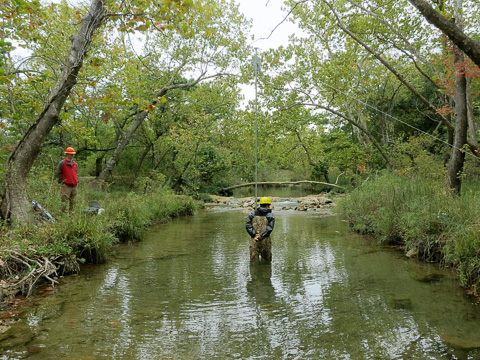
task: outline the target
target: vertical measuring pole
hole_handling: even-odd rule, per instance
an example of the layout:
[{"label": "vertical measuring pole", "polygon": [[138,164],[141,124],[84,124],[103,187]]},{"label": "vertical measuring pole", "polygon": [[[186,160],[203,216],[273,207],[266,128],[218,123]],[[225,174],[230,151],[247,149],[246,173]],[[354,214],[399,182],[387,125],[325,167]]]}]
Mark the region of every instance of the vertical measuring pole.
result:
[{"label": "vertical measuring pole", "polygon": [[257,207],[258,189],[258,131],[257,110],[257,79],[258,71],[260,70],[261,62],[260,58],[256,56],[255,56],[253,60],[253,64],[255,76],[255,208]]}]

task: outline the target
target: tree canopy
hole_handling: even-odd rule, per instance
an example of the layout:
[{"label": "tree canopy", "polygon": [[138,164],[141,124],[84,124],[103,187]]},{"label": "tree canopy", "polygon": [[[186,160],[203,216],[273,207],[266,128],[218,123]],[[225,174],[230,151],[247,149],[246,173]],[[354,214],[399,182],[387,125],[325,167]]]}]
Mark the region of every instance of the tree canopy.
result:
[{"label": "tree canopy", "polygon": [[[181,1],[177,0],[118,2],[93,0],[89,6],[21,0],[6,0],[1,3],[0,56],[0,149],[2,181],[2,217],[25,222],[29,200],[26,192],[29,176],[52,167],[68,145],[76,148],[81,174],[109,182],[116,177],[159,177],[176,191],[196,195],[219,190],[238,183],[254,181],[255,164],[254,130],[255,108],[253,102],[244,101],[242,86],[253,86],[252,58],[255,52],[250,39],[250,22],[240,12],[235,2],[226,0]],[[258,75],[258,164],[260,181],[291,181],[308,180],[332,182],[343,177],[352,185],[370,172],[385,168],[408,172],[417,165],[420,154],[445,165],[450,188],[461,194],[461,179],[466,175],[465,157],[475,159],[478,153],[477,133],[479,60],[478,2],[441,1],[434,4],[421,0],[384,1],[376,0],[367,3],[355,0],[285,1],[285,16],[304,32],[300,35],[292,34],[289,43],[262,53],[262,69]]]}]

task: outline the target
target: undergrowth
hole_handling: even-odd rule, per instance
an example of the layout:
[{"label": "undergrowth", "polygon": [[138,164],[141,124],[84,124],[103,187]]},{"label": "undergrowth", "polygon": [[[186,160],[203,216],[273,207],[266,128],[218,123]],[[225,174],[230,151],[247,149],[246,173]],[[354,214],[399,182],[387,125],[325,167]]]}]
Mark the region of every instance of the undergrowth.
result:
[{"label": "undergrowth", "polygon": [[458,197],[451,194],[447,189],[443,176],[424,176],[424,174],[386,172],[370,180],[349,195],[339,206],[339,211],[346,216],[351,226],[358,232],[373,234],[384,244],[392,244],[404,246],[406,251],[413,250],[424,260],[444,263],[457,269],[462,283],[466,287],[476,296],[480,296],[480,187],[473,184],[463,186],[462,196]]},{"label": "undergrowth", "polygon": [[[177,195],[163,187],[145,194],[137,191],[125,192],[107,192],[89,189],[86,185],[80,186],[77,205],[73,215],[65,214],[60,211],[60,205],[59,194],[56,187],[39,194],[35,199],[55,218],[55,222],[42,221],[37,219],[34,223],[24,227],[14,228],[3,227],[4,234],[0,243],[0,250],[9,249],[30,256],[36,255],[51,258],[67,257],[82,262],[102,263],[115,244],[122,241],[132,241],[140,239],[145,229],[150,226],[167,221],[173,217],[192,214],[199,204],[190,197]],[[94,200],[98,201],[104,210],[100,215],[92,215],[85,211],[89,202]]]}]

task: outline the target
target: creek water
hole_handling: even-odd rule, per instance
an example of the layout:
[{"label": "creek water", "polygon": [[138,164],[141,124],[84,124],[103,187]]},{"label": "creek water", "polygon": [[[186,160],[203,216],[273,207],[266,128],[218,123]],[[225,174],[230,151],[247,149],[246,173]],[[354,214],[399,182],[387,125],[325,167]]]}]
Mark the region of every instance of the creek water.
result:
[{"label": "creek water", "polygon": [[120,246],[106,265],[85,266],[78,276],[63,278],[59,286],[34,297],[30,305],[24,305],[9,329],[0,335],[0,359],[480,359],[480,306],[463,293],[451,271],[404,257],[403,252],[378,246],[373,240],[354,234],[340,217],[316,212],[275,211],[276,225],[272,237],[273,262],[249,264],[249,239],[244,227],[247,213],[227,207],[217,207],[199,211],[195,216],[179,218],[150,230],[141,243]]}]

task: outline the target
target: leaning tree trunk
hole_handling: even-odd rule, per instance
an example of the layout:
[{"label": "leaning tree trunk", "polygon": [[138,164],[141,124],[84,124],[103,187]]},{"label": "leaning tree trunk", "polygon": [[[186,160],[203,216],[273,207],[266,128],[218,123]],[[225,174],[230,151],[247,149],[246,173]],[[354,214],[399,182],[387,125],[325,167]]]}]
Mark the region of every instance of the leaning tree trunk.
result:
[{"label": "leaning tree trunk", "polygon": [[107,161],[105,166],[98,176],[97,175],[97,180],[102,181],[106,181],[110,177],[112,172],[116,165],[121,154],[127,146],[136,131],[148,114],[148,111],[144,110],[137,113],[137,114],[134,122],[125,134],[121,138],[111,157]]},{"label": "leaning tree trunk", "polygon": [[7,162],[5,176],[5,180],[0,208],[1,216],[5,219],[9,219],[13,222],[20,223],[28,221],[28,213],[29,203],[27,193],[27,177],[35,160],[40,152],[44,142],[52,129],[59,121],[59,114],[65,102],[77,80],[77,76],[82,66],[94,33],[102,24],[105,14],[104,2],[100,0],[93,0],[87,14],[82,18],[81,25],[77,34],[72,41],[72,45],[61,71],[60,76],[55,85],[51,90],[47,103],[35,122],[28,130],[19,143]]},{"label": "leaning tree trunk", "polygon": [[381,144],[377,141],[367,128],[362,126],[362,125],[340,112],[333,109],[329,107],[314,103],[302,103],[302,105],[317,107],[325,110],[342,118],[365,133],[365,134],[380,153],[390,168],[393,168],[393,164],[386,153],[382,148]]},{"label": "leaning tree trunk", "polygon": [[407,0],[417,8],[427,21],[439,29],[450,38],[450,40],[468,55],[476,65],[480,66],[480,42],[470,37],[463,31],[463,27],[461,23],[457,23],[449,19],[433,8],[429,2],[425,0]]},{"label": "leaning tree trunk", "polygon": [[[111,176],[113,170],[117,164],[120,156],[129,143],[138,128],[142,123],[144,119],[148,116],[149,112],[148,110],[141,110],[135,114],[135,120],[129,129],[121,138],[113,154],[107,161],[105,166],[101,172],[97,177],[97,181],[104,182]],[[156,99],[151,102],[149,108],[153,108],[162,97],[167,94],[170,90],[184,88],[188,88],[196,85],[202,80],[209,78],[209,77],[202,78],[205,73],[203,73],[195,81],[179,84],[168,85],[164,87],[155,95]]]},{"label": "leaning tree trunk", "polygon": [[[454,140],[452,151],[452,155],[448,171],[448,186],[458,197],[461,193],[461,173],[463,169],[465,158],[464,146],[467,142],[468,124],[468,115],[467,82],[465,74],[465,56],[463,51],[458,46],[454,45],[453,52],[455,67],[455,100],[456,120]],[[455,19],[457,20],[459,28],[463,29],[463,7],[462,0],[457,0],[454,2],[455,10]]]},{"label": "leaning tree trunk", "polygon": [[448,173],[448,183],[449,187],[456,195],[460,195],[461,191],[461,172],[462,172],[465,159],[465,155],[464,146],[467,142],[468,120],[467,95],[466,89],[467,85],[464,68],[464,57],[463,53],[458,47],[454,46],[454,54],[456,67],[455,84],[455,100],[456,120],[454,140]]}]

